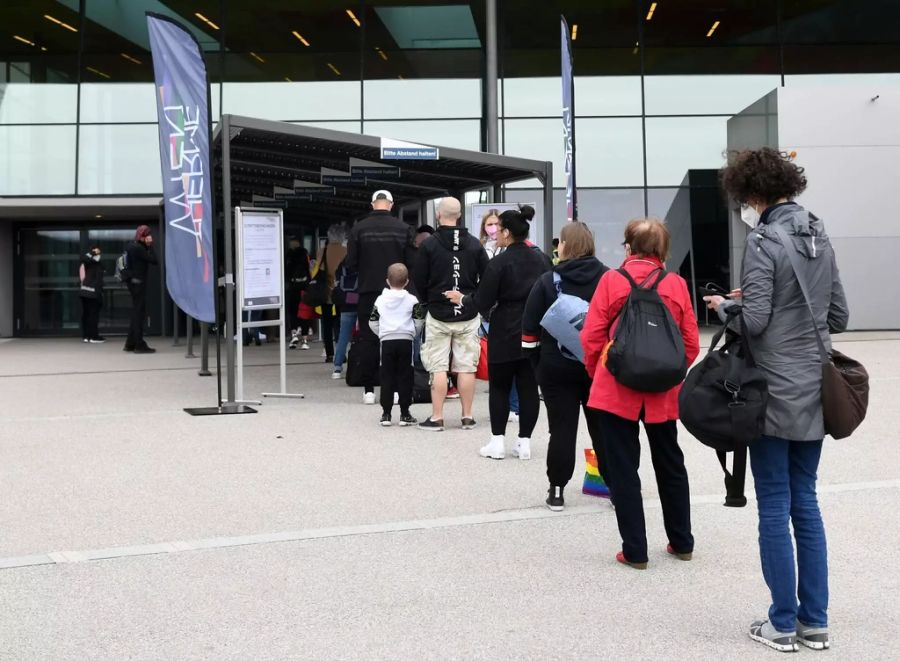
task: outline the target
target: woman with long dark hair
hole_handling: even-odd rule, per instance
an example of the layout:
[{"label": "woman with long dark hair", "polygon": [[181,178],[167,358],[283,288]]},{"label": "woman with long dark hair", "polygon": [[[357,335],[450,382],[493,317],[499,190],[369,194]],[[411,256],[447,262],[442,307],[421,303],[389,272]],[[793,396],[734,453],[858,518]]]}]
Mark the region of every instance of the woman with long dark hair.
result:
[{"label": "woman with long dark hair", "polygon": [[[483,316],[491,312],[491,321],[488,336],[489,383],[489,404],[492,436],[488,444],[482,447],[479,452],[484,458],[501,459],[505,458],[505,433],[510,411],[509,406],[510,391],[515,380],[519,393],[520,411],[518,440],[512,450],[512,456],[522,459],[531,459],[530,439],[539,415],[539,401],[537,384],[532,366],[522,349],[522,319],[527,298],[536,280],[551,267],[549,257],[525,243],[529,232],[529,222],[534,216],[534,209],[526,204],[519,210],[509,210],[500,214],[497,243],[504,250],[490,261],[476,292],[466,296],[466,303],[472,302]],[[444,294],[455,303],[460,303],[464,298],[461,292],[448,291]]]}]

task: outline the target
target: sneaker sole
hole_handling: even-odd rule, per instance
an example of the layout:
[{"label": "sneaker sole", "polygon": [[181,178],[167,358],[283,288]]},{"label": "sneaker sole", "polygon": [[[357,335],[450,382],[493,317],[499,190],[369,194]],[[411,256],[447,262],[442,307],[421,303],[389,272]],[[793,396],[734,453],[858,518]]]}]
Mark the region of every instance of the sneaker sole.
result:
[{"label": "sneaker sole", "polygon": [[417,424],[417,428],[424,431],[433,432],[444,432],[444,426],[437,427],[423,426],[421,424]]},{"label": "sneaker sole", "polygon": [[499,454],[499,456],[495,454],[491,454],[483,453],[479,450],[479,455],[484,458],[487,458],[495,460],[503,460],[505,457],[505,453],[503,454]]},{"label": "sneaker sole", "polygon": [[514,451],[512,451],[511,456],[518,459],[526,461],[531,459],[531,457],[530,453],[527,454]]},{"label": "sneaker sole", "polygon": [[380,424],[383,427],[388,427],[392,426],[392,423],[389,421],[381,421]]},{"label": "sneaker sole", "polygon": [[785,645],[777,643],[761,636],[757,636],[752,633],[748,634],[751,639],[777,651],[788,653],[792,653],[799,652],[799,643],[794,643],[789,645]]},{"label": "sneaker sole", "polygon": [[564,511],[564,505],[554,505],[546,504],[547,508],[551,511],[556,512],[560,512]]},{"label": "sneaker sole", "polygon": [[399,427],[404,427],[417,425],[417,423],[413,423],[401,421],[397,423]]},{"label": "sneaker sole", "polygon": [[830,648],[830,641],[821,642],[809,641],[802,638],[798,636],[798,643],[803,645],[810,649],[817,650],[825,650]]}]

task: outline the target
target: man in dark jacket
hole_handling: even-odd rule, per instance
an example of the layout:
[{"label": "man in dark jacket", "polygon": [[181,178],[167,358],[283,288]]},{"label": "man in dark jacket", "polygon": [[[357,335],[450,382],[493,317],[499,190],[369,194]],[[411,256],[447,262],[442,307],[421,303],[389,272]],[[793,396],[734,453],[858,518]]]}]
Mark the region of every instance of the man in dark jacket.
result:
[{"label": "man in dark jacket", "polygon": [[345,262],[348,269],[358,272],[358,301],[359,346],[361,357],[361,373],[364,389],[364,404],[375,404],[374,388],[378,381],[379,341],[369,327],[369,320],[375,301],[384,288],[388,267],[395,263],[402,263],[411,269],[415,250],[413,228],[392,215],[393,197],[388,190],[378,190],[372,196],[372,212],[357,222],[352,229],[349,237]]},{"label": "man in dark jacket", "polygon": [[419,424],[419,428],[431,431],[443,431],[443,406],[447,393],[449,371],[455,373],[462,406],[462,425],[465,430],[475,426],[472,410],[475,390],[475,378],[480,352],[478,332],[480,319],[474,305],[452,304],[443,293],[450,291],[459,291],[466,295],[475,291],[489,261],[487,254],[480,242],[468,233],[466,228],[457,226],[462,211],[459,200],[445,196],[437,207],[438,230],[421,244],[413,273],[414,283],[420,300],[427,305],[425,343],[422,347],[422,361],[432,380],[431,390],[433,411],[431,417]]},{"label": "man in dark jacket", "polygon": [[99,247],[94,246],[85,254],[81,256],[79,296],[82,304],[82,319],[83,343],[102,343],[106,340],[99,335],[99,318],[102,300],[104,270],[100,263],[101,251]]},{"label": "man in dark jacket", "polygon": [[149,266],[158,264],[157,257],[152,247],[153,239],[150,228],[146,225],[141,225],[136,229],[134,241],[126,247],[127,259],[128,278],[126,283],[132,298],[132,309],[128,336],[123,350],[136,353],[155,353],[155,349],[149,347],[143,337],[144,328],[146,321],[146,294]]}]

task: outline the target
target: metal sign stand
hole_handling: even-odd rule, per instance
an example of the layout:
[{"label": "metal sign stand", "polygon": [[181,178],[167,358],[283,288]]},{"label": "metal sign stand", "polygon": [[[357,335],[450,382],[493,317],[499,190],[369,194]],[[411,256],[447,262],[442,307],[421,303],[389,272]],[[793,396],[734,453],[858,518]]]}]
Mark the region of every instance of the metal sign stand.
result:
[{"label": "metal sign stand", "polygon": [[[283,210],[259,209],[235,207],[236,231],[236,255],[238,260],[237,299],[239,304],[240,314],[236,315],[236,402],[240,404],[262,404],[259,400],[244,400],[243,329],[278,327],[279,333],[280,392],[270,393],[262,393],[263,397],[304,398],[304,394],[287,392],[287,385],[285,325],[285,304],[284,277],[280,270],[284,263],[283,238]],[[254,215],[277,216],[277,233],[278,293],[277,297],[268,297],[264,302],[245,297],[246,284],[244,275],[245,257],[244,217]],[[243,312],[266,309],[278,309],[278,320],[243,320]]]}]

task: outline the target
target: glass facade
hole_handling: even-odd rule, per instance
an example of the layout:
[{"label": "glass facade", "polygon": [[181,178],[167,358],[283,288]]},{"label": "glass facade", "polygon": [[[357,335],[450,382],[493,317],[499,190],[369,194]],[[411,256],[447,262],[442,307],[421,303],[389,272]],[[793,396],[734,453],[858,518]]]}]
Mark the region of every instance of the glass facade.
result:
[{"label": "glass facade", "polygon": [[[152,65],[144,15],[147,10],[167,15],[188,26],[205,51],[212,89],[212,117],[231,113],[474,150],[486,148],[485,86],[486,0],[128,0],[6,0],[0,4],[0,196],[134,196],[160,193]],[[560,112],[559,15],[565,15],[574,33],[577,158],[580,217],[611,242],[630,216],[674,214],[684,196],[716,188],[715,178],[703,175],[722,165],[727,119],[778,86],[828,86],[848,75],[900,90],[900,3],[887,0],[629,0],[498,0],[498,89],[500,152],[554,162],[555,224],[564,217],[561,189],[564,183]],[[506,189],[508,200],[540,200],[535,181]],[[689,219],[697,224],[712,222],[712,206],[700,204],[710,215]]]}]

